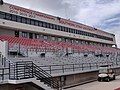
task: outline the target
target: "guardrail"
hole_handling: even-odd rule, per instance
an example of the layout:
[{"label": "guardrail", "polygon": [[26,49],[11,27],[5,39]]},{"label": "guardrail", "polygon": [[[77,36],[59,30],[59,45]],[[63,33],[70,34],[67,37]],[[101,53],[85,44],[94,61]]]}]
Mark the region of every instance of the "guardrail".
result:
[{"label": "guardrail", "polygon": [[111,67],[120,65],[112,62],[100,62],[98,63],[84,63],[76,64],[72,64],[58,65],[52,65],[42,66],[38,66],[40,67],[47,72],[51,74],[58,73],[72,72],[73,70],[73,72],[76,71],[80,71],[91,70],[98,69],[100,65],[105,65],[106,64],[111,66]]},{"label": "guardrail", "polygon": [[55,79],[53,79],[53,77],[48,73],[35,64],[31,61],[20,61],[22,62],[17,62],[13,64],[15,65],[11,65],[10,63],[9,68],[9,79],[12,80],[16,80],[25,79],[32,78],[36,77],[38,81],[39,79],[42,83],[43,82],[52,88],[57,88],[55,89],[60,90],[61,86],[59,85],[59,81]]}]

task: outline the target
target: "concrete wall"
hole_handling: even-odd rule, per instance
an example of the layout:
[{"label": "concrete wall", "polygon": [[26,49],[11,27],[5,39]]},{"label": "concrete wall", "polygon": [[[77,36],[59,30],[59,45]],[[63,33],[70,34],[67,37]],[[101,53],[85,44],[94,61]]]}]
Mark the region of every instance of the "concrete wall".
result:
[{"label": "concrete wall", "polygon": [[[63,88],[68,88],[73,86],[77,86],[78,85],[83,84],[97,80],[98,76],[97,78],[98,72],[98,70],[94,70],[96,71],[80,72],[82,73],[71,74],[63,75],[55,76],[54,79],[56,79],[60,81],[61,81],[61,83],[63,86]],[[36,85],[29,83],[25,83],[27,84],[13,85],[6,84],[4,85],[0,85],[0,90],[42,90],[42,88],[36,88]],[[115,67],[117,68],[113,68],[116,74],[116,75],[120,75],[120,67]],[[19,89],[20,88],[22,89]]]},{"label": "concrete wall", "polygon": [[0,35],[9,35],[14,36],[15,35],[13,30],[5,28],[1,28],[0,26]]},{"label": "concrete wall", "polygon": [[0,85],[0,90],[45,90],[41,88],[35,88],[35,87],[31,85],[26,83],[27,84],[22,84],[16,85],[10,84]]},{"label": "concrete wall", "polygon": [[[56,76],[53,78],[60,80],[63,86],[63,88],[66,88],[78,85],[90,82],[97,80],[98,76],[98,72],[99,74],[98,70],[93,71],[89,72],[91,71],[87,72],[85,72],[74,74],[68,75],[70,74],[64,75]],[[120,67],[117,67],[115,68],[114,69],[116,75],[120,75]]]}]

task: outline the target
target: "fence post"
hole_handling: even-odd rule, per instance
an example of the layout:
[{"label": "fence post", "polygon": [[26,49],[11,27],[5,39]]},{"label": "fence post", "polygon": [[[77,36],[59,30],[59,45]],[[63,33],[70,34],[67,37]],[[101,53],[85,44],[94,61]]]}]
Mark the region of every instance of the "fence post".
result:
[{"label": "fence post", "polygon": [[2,68],[2,80],[4,80],[4,68]]},{"label": "fence post", "polygon": [[75,71],[75,68],[73,63],[73,71]]},{"label": "fence post", "polygon": [[32,79],[34,76],[34,65],[32,61]]},{"label": "fence post", "polygon": [[51,65],[49,66],[50,72],[51,75]]},{"label": "fence post", "polygon": [[11,77],[10,73],[11,74],[10,68],[11,70],[10,65],[10,61],[8,62],[9,64],[9,80]]},{"label": "fence post", "polygon": [[96,62],[96,67],[98,70],[98,64]]},{"label": "fence post", "polygon": [[117,56],[116,58],[116,64],[118,67]]},{"label": "fence post", "polygon": [[90,69],[91,71],[91,63],[89,63]]},{"label": "fence post", "polygon": [[64,74],[64,65],[62,65],[62,70]]},{"label": "fence post", "polygon": [[82,64],[82,72],[84,68],[83,66],[83,62]]},{"label": "fence post", "polygon": [[16,67],[15,65],[14,70],[16,70],[16,78],[14,78],[18,80],[18,70],[17,61],[16,63]]}]

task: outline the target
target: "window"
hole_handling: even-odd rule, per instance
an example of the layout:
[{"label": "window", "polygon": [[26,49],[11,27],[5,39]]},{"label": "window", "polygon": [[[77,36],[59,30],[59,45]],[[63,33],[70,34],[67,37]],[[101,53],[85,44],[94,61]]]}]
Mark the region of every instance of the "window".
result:
[{"label": "window", "polygon": [[5,18],[5,13],[1,12],[0,13],[0,18],[3,19]]},{"label": "window", "polygon": [[19,16],[7,13],[0,11],[0,18],[3,19],[14,21],[22,23],[29,24],[42,27],[48,28],[56,30],[58,30],[71,33],[77,34],[81,35],[88,36],[92,37],[106,40],[113,41],[113,38],[108,37],[95,34],[87,32],[80,30],[70,28],[62,26],[55,24],[53,24],[45,22],[32,19]]},{"label": "window", "polygon": [[62,26],[59,26],[59,30],[62,31]]},{"label": "window", "polygon": [[65,32],[68,32],[68,28],[66,26],[65,28]]},{"label": "window", "polygon": [[17,19],[16,15],[12,15],[12,21],[16,21]]},{"label": "window", "polygon": [[52,37],[52,40],[55,41],[55,37]]},{"label": "window", "polygon": [[47,28],[50,28],[50,23],[47,23]]},{"label": "window", "polygon": [[53,28],[51,29],[55,29],[55,25],[53,23]]},{"label": "window", "polygon": [[30,19],[31,25],[35,25],[35,21],[31,19],[31,21]]},{"label": "window", "polygon": [[48,38],[45,34],[44,37],[44,39],[47,39]]},{"label": "window", "polygon": [[58,28],[57,24],[56,26],[55,24],[55,30],[59,29]]},{"label": "window", "polygon": [[22,17],[22,21],[20,22],[25,23],[27,22],[27,19],[26,18]]},{"label": "window", "polygon": [[35,21],[35,25],[38,26],[39,26],[39,22],[37,21]]},{"label": "window", "polygon": [[62,39],[60,38],[58,38],[58,41],[62,41]]},{"label": "window", "polygon": [[58,24],[58,30],[60,30],[60,26]]},{"label": "window", "polygon": [[43,27],[46,27],[46,22],[43,22]]},{"label": "window", "polygon": [[28,37],[28,33],[26,32],[22,32],[22,37],[27,38]]},{"label": "window", "polygon": [[50,29],[53,29],[53,24],[50,24]]},{"label": "window", "polygon": [[29,33],[29,38],[32,39],[33,39],[33,33]]},{"label": "window", "polygon": [[44,26],[43,25],[43,22],[40,21],[38,22],[40,27]]},{"label": "window", "polygon": [[35,34],[35,39],[39,39],[39,34]]},{"label": "window", "polygon": [[11,20],[11,14],[7,14],[7,12],[5,17],[7,20]]},{"label": "window", "polygon": [[19,31],[15,31],[15,37],[19,37]]},{"label": "window", "polygon": [[30,19],[27,19],[26,22],[28,24],[30,24]]},{"label": "window", "polygon": [[17,16],[17,22],[21,22],[21,17],[19,16]]}]

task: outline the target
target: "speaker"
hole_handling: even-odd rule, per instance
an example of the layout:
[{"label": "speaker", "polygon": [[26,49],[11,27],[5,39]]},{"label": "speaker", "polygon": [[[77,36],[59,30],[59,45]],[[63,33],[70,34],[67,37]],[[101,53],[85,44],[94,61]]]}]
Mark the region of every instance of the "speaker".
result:
[{"label": "speaker", "polygon": [[3,5],[3,0],[0,0],[0,5]]}]

